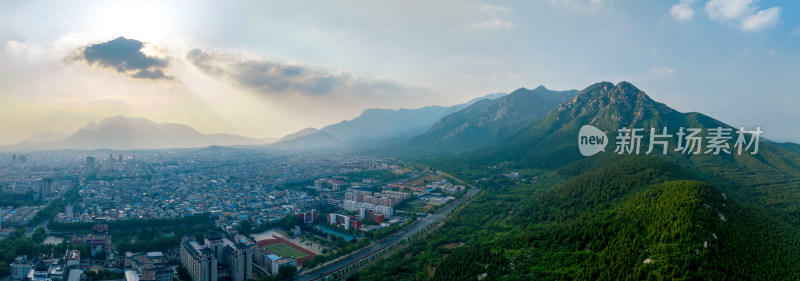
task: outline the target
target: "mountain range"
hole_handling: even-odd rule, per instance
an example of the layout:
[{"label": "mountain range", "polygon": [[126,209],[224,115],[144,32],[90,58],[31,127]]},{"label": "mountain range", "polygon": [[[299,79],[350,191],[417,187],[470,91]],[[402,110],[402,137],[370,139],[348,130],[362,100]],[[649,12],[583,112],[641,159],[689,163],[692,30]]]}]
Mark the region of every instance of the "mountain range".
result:
[{"label": "mountain range", "polygon": [[436,122],[429,130],[407,141],[401,146],[404,153],[425,152],[433,151],[447,153],[462,151],[477,147],[494,144],[515,132],[529,123],[538,120],[564,102],[574,97],[578,92],[577,90],[559,91],[552,91],[542,86],[531,90],[524,88],[517,89],[508,95],[492,100],[487,99],[476,102],[462,110],[449,115]]},{"label": "mountain range", "polygon": [[278,139],[267,138],[257,139],[229,134],[203,134],[186,125],[171,123],[158,123],[141,118],[131,118],[120,116],[106,118],[97,123],[91,122],[72,135],[66,135],[49,131],[39,133],[17,144],[0,146],[0,150],[46,150],[69,149],[150,149],[202,147],[214,145],[230,146],[235,145],[261,145],[269,149],[292,150],[324,150],[359,149],[399,142],[423,133],[443,117],[459,111],[477,102],[501,98],[506,93],[493,93],[453,106],[430,106],[414,109],[367,109],[355,118],[326,126],[321,129],[307,128]]},{"label": "mountain range", "polygon": [[[154,122],[137,118],[113,117],[91,124],[60,140],[53,132],[39,135],[15,147],[29,146],[38,149],[93,148],[130,149],[246,144],[285,150],[355,150],[392,156],[414,163],[422,163],[466,180],[484,190],[437,229],[357,274],[364,280],[796,280],[800,279],[800,177],[800,145],[760,140],[758,153],[688,154],[678,150],[677,136],[668,137],[666,150],[656,145],[651,153],[645,153],[651,141],[642,137],[642,154],[615,154],[615,135],[619,128],[668,128],[673,135],[680,127],[701,129],[700,137],[705,141],[711,128],[737,129],[699,112],[680,112],[654,100],[630,82],[599,82],[580,90],[552,91],[542,86],[532,89],[520,88],[507,95],[495,94],[452,107],[432,106],[415,109],[367,109],[358,117],[317,129],[308,127],[266,146],[263,140],[220,134],[204,135],[184,125]],[[593,125],[610,139],[603,153],[588,157],[579,154],[578,135],[582,126]]]},{"label": "mountain range", "polygon": [[228,134],[203,134],[186,125],[171,123],[158,123],[142,118],[133,118],[121,116],[116,116],[103,119],[98,123],[91,122],[73,134],[59,139],[50,139],[43,141],[27,141],[12,145],[3,147],[4,150],[26,150],[89,149],[115,149],[122,150],[145,149],[180,148],[203,147],[214,145],[250,145],[261,144],[266,141],[257,139]]},{"label": "mountain range", "polygon": [[[652,99],[644,92],[626,81],[616,84],[601,82],[589,86],[538,119],[530,121],[506,136],[481,136],[482,138],[499,137],[499,141],[466,143],[458,151],[430,148],[432,157],[408,156],[407,160],[424,162],[435,168],[471,181],[484,191],[434,233],[361,272],[358,276],[364,280],[657,280],[798,280],[800,275],[795,269],[800,266],[800,162],[797,145],[761,140],[758,153],[687,154],[676,150],[678,137],[671,138],[665,155],[658,146],[648,155],[649,138],[642,138],[642,154],[614,154],[616,131],[621,128],[667,128],[674,134],[680,127],[701,129],[704,142],[711,128],[734,128],[716,119],[697,112],[682,113]],[[604,132],[611,142],[602,153],[589,157],[581,156],[578,147],[578,132],[583,125],[592,125]],[[512,172],[520,173],[518,177],[507,176]]]},{"label": "mountain range", "polygon": [[286,136],[269,147],[281,149],[298,149],[302,150],[319,149],[362,150],[378,147],[384,147],[404,141],[428,131],[433,125],[444,117],[457,113],[475,104],[504,98],[505,93],[494,93],[475,98],[467,102],[447,107],[441,106],[430,106],[413,109],[366,109],[356,118],[325,126],[321,129],[307,128]]}]

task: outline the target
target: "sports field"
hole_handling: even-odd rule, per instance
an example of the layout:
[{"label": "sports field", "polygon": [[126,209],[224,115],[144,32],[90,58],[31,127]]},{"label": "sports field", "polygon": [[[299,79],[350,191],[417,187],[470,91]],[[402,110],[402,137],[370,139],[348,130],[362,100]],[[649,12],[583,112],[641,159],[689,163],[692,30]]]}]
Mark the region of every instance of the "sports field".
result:
[{"label": "sports field", "polygon": [[280,242],[263,246],[279,256],[284,257],[293,257],[298,260],[309,255],[284,242]]},{"label": "sports field", "polygon": [[302,265],[305,260],[311,259],[316,255],[311,252],[280,237],[274,236],[268,239],[257,241],[257,245],[260,247],[263,247],[281,257],[292,257],[296,259],[298,265]]}]

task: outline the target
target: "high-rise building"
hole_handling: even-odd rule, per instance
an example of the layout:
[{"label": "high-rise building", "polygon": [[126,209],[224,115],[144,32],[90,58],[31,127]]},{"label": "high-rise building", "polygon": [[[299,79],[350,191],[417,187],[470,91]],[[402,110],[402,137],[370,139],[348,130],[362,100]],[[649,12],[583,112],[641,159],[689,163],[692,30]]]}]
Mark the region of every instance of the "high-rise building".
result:
[{"label": "high-rise building", "polygon": [[46,198],[52,193],[53,189],[53,182],[54,182],[52,178],[44,178],[38,180],[38,183],[34,190],[35,196],[38,199],[42,199]]},{"label": "high-rise building", "polygon": [[18,155],[20,156],[17,156],[15,161],[14,162],[15,164],[13,165],[18,166],[24,166],[24,165],[27,161],[27,157],[23,155]]},{"label": "high-rise building", "polygon": [[237,238],[236,242],[231,241],[220,230],[206,235],[203,244],[198,243],[191,235],[183,238],[181,245],[180,254],[182,263],[189,273],[193,281],[214,281],[226,279],[233,281],[245,281],[253,278],[253,253],[255,250],[255,244],[244,238]]},{"label": "high-rise building", "polygon": [[181,263],[188,272],[192,280],[193,281],[218,281],[217,260],[214,250],[199,244],[193,236],[188,235],[183,238],[180,249],[180,255]]},{"label": "high-rise building", "polygon": [[92,157],[90,156],[86,158],[87,164],[87,168],[90,170],[94,170],[96,165],[96,161],[95,157]]}]

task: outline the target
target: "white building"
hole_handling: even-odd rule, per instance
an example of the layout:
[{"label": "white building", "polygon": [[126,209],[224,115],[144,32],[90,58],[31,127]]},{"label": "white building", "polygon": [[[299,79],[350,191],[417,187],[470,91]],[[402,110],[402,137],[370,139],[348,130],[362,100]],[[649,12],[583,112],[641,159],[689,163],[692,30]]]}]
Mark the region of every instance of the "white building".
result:
[{"label": "white building", "polygon": [[360,211],[363,207],[364,209],[373,211],[375,213],[383,215],[386,219],[390,219],[393,214],[393,207],[377,205],[375,204],[361,202],[357,202],[352,200],[343,200],[342,208],[348,211]]}]

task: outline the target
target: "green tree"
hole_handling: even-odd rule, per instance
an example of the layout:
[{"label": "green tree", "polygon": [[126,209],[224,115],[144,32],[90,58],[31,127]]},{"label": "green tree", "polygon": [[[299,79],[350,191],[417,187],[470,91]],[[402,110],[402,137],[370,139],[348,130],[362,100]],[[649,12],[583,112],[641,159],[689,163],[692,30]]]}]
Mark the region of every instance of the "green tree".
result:
[{"label": "green tree", "polygon": [[297,271],[296,267],[289,265],[284,265],[279,268],[278,277],[279,280],[294,280]]},{"label": "green tree", "polygon": [[44,242],[44,239],[45,241],[47,235],[45,229],[42,227],[40,227],[36,229],[32,235],[31,239],[36,243],[38,244]]},{"label": "green tree", "polygon": [[249,235],[251,232],[253,228],[253,223],[248,220],[243,220],[239,223],[238,230],[239,232],[244,235]]}]

